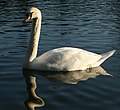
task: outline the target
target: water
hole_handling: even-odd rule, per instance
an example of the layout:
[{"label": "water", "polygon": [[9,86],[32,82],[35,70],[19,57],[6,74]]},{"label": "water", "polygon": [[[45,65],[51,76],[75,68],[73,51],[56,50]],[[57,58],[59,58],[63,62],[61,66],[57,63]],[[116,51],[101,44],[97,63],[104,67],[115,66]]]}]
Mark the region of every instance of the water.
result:
[{"label": "water", "polygon": [[[34,110],[36,105],[36,110],[59,110],[63,109],[76,110],[120,110],[120,45],[120,4],[119,0],[40,0],[29,0],[25,1],[17,0],[18,1],[12,0],[1,0],[0,7],[1,12],[0,15],[0,80],[0,110],[11,110],[15,109],[20,110]],[[60,76],[55,74],[47,73],[42,73],[30,71],[22,71],[22,65],[24,61],[24,57],[27,49],[27,44],[30,33],[31,27],[31,22],[24,24],[22,23],[26,10],[32,6],[36,6],[41,9],[42,13],[42,28],[38,54],[41,54],[46,51],[54,48],[66,46],[71,46],[85,49],[94,52],[99,53],[103,53],[110,50],[115,49],[117,50],[116,54],[106,61],[102,66],[109,74],[113,75],[113,77],[109,76],[100,75],[96,72],[91,74],[91,71],[83,74],[79,72],[77,73],[60,73]]]}]

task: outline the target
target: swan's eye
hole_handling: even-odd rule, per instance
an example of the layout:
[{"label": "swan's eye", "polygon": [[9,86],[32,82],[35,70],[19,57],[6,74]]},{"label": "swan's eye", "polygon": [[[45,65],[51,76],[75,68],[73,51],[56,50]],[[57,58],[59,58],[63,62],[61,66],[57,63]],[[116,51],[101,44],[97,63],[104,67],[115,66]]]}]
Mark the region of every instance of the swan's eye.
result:
[{"label": "swan's eye", "polygon": [[26,16],[26,18],[29,18],[29,16],[31,20],[33,12],[29,13],[27,13]]},{"label": "swan's eye", "polygon": [[32,13],[29,14],[31,20],[32,17]]},{"label": "swan's eye", "polygon": [[26,13],[26,18],[30,17],[29,16],[29,13]]}]

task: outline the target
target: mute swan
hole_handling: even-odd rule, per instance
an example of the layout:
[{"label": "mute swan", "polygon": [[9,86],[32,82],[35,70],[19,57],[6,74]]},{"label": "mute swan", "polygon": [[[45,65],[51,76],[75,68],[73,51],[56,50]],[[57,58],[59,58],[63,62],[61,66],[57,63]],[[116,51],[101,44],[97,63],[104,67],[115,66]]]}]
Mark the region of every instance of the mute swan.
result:
[{"label": "mute swan", "polygon": [[91,68],[99,66],[102,63],[108,58],[114,54],[115,50],[113,50],[109,52],[102,54],[99,55],[82,49],[70,47],[66,47],[54,49],[47,52],[46,52],[40,56],[36,58],[37,54],[39,38],[41,27],[41,21],[42,17],[41,16],[41,12],[38,8],[34,7],[33,7],[28,10],[25,18],[23,22],[26,22],[30,20],[31,19],[33,19],[33,22],[31,36],[29,42],[28,50],[26,56],[24,66],[23,68],[28,69],[36,70],[47,71],[69,71],[82,70],[86,70],[87,68]]}]

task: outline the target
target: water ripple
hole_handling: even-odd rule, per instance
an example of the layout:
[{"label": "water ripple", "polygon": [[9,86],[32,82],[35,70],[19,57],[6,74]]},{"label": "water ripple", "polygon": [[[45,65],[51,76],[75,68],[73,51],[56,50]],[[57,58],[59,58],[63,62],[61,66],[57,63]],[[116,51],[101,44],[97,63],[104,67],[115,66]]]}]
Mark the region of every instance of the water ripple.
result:
[{"label": "water ripple", "polygon": [[32,6],[36,6],[41,9],[42,13],[42,26],[40,42],[38,53],[39,55],[46,51],[55,48],[65,46],[71,46],[85,49],[94,52],[99,53],[103,53],[107,51],[112,49],[116,49],[117,53],[102,65],[115,78],[100,76],[94,79],[90,79],[86,81],[82,81],[75,85],[60,84],[49,81],[48,79],[42,76],[37,76],[37,85],[36,94],[40,97],[45,101],[45,106],[40,109],[59,110],[63,109],[76,110],[81,110],[79,109],[88,110],[120,110],[120,82],[120,73],[119,75],[120,67],[120,13],[120,4],[119,0],[56,0],[29,0],[25,1],[17,0],[18,1],[12,0],[11,1],[5,0],[1,0],[0,9],[1,10],[0,17],[0,80],[0,89],[1,87],[0,96],[0,109],[2,110],[15,109],[26,110],[27,105],[25,104],[27,99],[28,93],[25,83],[24,77],[22,75],[22,65],[24,61],[24,57],[26,53],[28,41],[31,29],[31,22],[24,24],[22,22],[27,9]]}]

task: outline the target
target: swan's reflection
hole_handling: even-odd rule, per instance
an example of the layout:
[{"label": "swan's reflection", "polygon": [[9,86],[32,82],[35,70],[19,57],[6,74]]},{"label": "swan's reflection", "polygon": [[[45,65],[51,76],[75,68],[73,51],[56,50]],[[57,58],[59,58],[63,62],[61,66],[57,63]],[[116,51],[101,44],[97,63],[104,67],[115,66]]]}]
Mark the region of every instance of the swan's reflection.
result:
[{"label": "swan's reflection", "polygon": [[25,70],[23,70],[23,74],[25,78],[27,88],[28,94],[28,100],[25,101],[25,104],[27,108],[27,110],[35,110],[36,107],[43,107],[45,105],[43,100],[39,97],[37,95],[35,91],[37,87],[36,81],[36,77],[27,71]]},{"label": "swan's reflection", "polygon": [[103,75],[112,76],[112,75],[106,72],[103,68],[99,66],[99,67],[88,69],[83,71],[79,71],[65,72],[50,72],[36,71],[28,70],[24,70],[24,72],[28,73],[34,76],[35,75],[40,75],[46,78],[51,81],[56,82],[71,84],[76,84],[80,81],[86,80],[90,78],[95,78],[100,75]]},{"label": "swan's reflection", "polygon": [[70,84],[76,84],[80,81],[86,80],[90,78],[95,78],[100,75],[104,75],[113,76],[109,74],[101,67],[96,67],[98,68],[94,68],[83,71],[66,72],[43,72],[37,71],[27,70],[23,70],[23,75],[24,75],[27,87],[28,95],[28,100],[25,101],[25,104],[27,108],[27,110],[35,110],[35,107],[43,107],[45,104],[43,100],[39,97],[37,95],[35,91],[37,87],[36,81],[37,75],[40,75],[46,78],[51,81],[56,82],[58,82]]},{"label": "swan's reflection", "polygon": [[28,100],[24,102],[26,103],[25,104],[28,110],[34,110],[36,106],[37,107],[42,107],[44,106],[44,102],[41,98],[36,95],[35,91],[37,87],[36,81],[37,75],[40,75],[46,78],[51,81],[63,83],[72,84],[76,84],[80,81],[86,80],[90,78],[95,78],[100,75],[104,75],[113,76],[111,75],[105,71],[102,67],[96,67],[98,68],[94,68],[83,71],[66,72],[47,72],[37,71],[27,70],[23,70],[23,72],[26,82],[28,94]]},{"label": "swan's reflection", "polygon": [[55,73],[51,72],[47,72],[49,73],[43,72],[41,72],[41,75],[45,77],[49,80],[56,82],[64,83],[71,84],[76,84],[80,81],[83,81],[84,79],[84,81],[90,78],[95,78],[100,75],[104,75],[113,76],[111,75],[105,71],[102,67],[99,66],[99,67],[88,69],[83,71],[79,71],[67,72],[53,72]]}]

